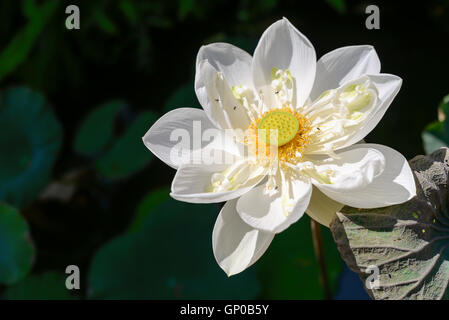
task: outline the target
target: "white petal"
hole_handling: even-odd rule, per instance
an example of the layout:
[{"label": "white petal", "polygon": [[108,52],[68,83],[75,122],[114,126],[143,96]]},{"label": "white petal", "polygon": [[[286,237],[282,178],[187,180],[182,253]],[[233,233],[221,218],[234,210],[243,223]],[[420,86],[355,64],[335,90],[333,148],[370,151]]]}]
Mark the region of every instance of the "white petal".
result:
[{"label": "white petal", "polygon": [[[358,208],[374,208],[398,204],[408,201],[416,195],[416,187],[412,171],[406,159],[398,152],[388,147],[375,144],[367,144],[363,146],[375,149],[382,153],[385,159],[385,168],[382,173],[378,176],[369,184],[365,187],[351,192],[340,192],[339,191],[320,188],[328,196],[337,201],[350,206]],[[354,145],[351,149],[359,148],[364,145]]]},{"label": "white petal", "polygon": [[[321,98],[317,99],[312,105],[308,106],[304,114],[311,120],[312,126],[320,128],[320,131],[312,136],[312,140],[304,152],[307,154],[325,154],[327,149],[333,151],[348,147],[358,142],[371,132],[380,121],[401,87],[402,79],[394,75],[386,74],[379,74],[377,75],[365,75],[360,78],[345,84],[336,90],[332,90]],[[354,86],[360,86],[364,88],[359,99],[357,99],[347,105],[339,101],[346,89]],[[369,98],[366,101],[363,94],[369,94]],[[358,90],[353,89],[355,93]]]},{"label": "white petal", "polygon": [[231,88],[234,86],[243,85],[251,88],[253,87],[251,70],[252,58],[247,52],[237,47],[227,43],[213,43],[200,48],[197,58],[196,65],[198,71],[200,62],[206,59],[212,67],[219,72],[223,73],[225,79]]},{"label": "white petal", "polygon": [[337,88],[345,83],[356,79],[365,74],[376,74],[380,73],[380,61],[374,47],[367,45],[363,45],[359,46],[350,46],[339,48],[328,53],[321,57],[317,62],[315,82],[310,96],[313,101],[324,92],[327,90]]},{"label": "white petal", "polygon": [[226,273],[228,277],[243,271],[254,263],[261,257],[268,247],[274,237],[274,234],[255,229],[243,222],[236,211],[236,200],[230,200],[223,207],[215,223],[212,236],[212,242],[215,259],[220,266]]},{"label": "white petal", "polygon": [[266,192],[267,185],[261,185],[244,194],[237,202],[237,210],[240,216],[248,225],[261,230],[277,233],[281,232],[300,219],[308,205],[312,191],[312,186],[310,182],[300,180],[295,177],[287,178],[283,178],[279,172],[279,169],[276,179],[277,190],[273,190],[270,192]]},{"label": "white petal", "polygon": [[344,206],[344,205],[331,199],[324,194],[317,188],[313,187],[312,195],[308,207],[305,212],[313,219],[323,225],[329,228],[329,225],[335,215],[335,213],[341,210]]},{"label": "white petal", "polygon": [[343,147],[351,146],[364,138],[377,126],[400,89],[402,84],[402,79],[397,76],[389,74],[379,74],[377,75],[370,75],[369,77],[373,82],[378,92],[378,101],[375,109],[371,112],[366,120],[359,129]]},{"label": "white petal", "polygon": [[230,181],[235,181],[235,185],[233,184],[221,191],[211,191],[212,182],[215,176],[225,172],[231,168],[230,164],[194,164],[182,165],[178,170],[173,180],[170,195],[175,199],[186,202],[195,203],[212,203],[225,201],[239,197],[249,191],[265,177],[265,169],[250,164],[244,160],[238,160],[241,167],[233,177],[228,179]]},{"label": "white petal", "polygon": [[248,113],[236,99],[233,94],[231,88],[227,82],[223,74],[215,69],[207,60],[201,60],[197,66],[195,81],[195,90],[199,101],[209,118],[218,128],[227,129],[237,129],[246,130],[251,122]]},{"label": "white petal", "polygon": [[295,79],[297,91],[296,96],[296,104],[294,101],[294,106],[302,106],[307,99],[312,88],[315,76],[316,60],[315,50],[309,40],[302,34],[284,17],[270,26],[263,34],[256,48],[253,59],[253,81],[257,91],[261,90],[264,92],[266,103],[271,98],[267,96],[271,85],[271,72],[273,68],[285,70],[290,70],[291,75]]},{"label": "white petal", "polygon": [[325,193],[328,192],[350,193],[365,187],[371,183],[384,171],[386,164],[386,160],[382,152],[376,149],[367,147],[365,144],[357,144],[354,148],[337,153],[338,159],[328,158],[321,162],[316,164],[314,169],[305,170],[312,177],[312,183]]},{"label": "white petal", "polygon": [[[160,159],[170,166],[176,168],[182,163],[191,159],[191,153],[205,147],[210,141],[202,141],[201,135],[207,130],[214,136],[220,135],[220,131],[214,127],[203,110],[191,108],[178,108],[167,113],[155,122],[151,128],[147,132],[143,138],[143,142],[148,149]],[[194,142],[191,146],[190,142],[193,136]],[[219,139],[213,141],[219,142]]]}]

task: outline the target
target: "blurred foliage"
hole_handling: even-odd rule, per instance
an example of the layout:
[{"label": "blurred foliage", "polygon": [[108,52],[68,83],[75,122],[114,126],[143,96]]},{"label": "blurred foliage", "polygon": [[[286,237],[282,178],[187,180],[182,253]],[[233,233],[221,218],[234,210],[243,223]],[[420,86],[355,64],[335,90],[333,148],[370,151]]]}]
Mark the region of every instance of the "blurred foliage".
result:
[{"label": "blurred foliage", "polygon": [[136,210],[135,216],[131,224],[128,229],[131,232],[140,230],[145,221],[147,217],[152,211],[154,209],[159,205],[165,201],[169,199],[170,188],[163,188],[158,190],[150,192],[144,198],[139,204]]},{"label": "blurred foliage", "polygon": [[95,168],[101,176],[110,179],[118,179],[127,177],[142,169],[152,159],[152,154],[148,153],[141,139],[148,129],[157,119],[157,115],[149,111],[141,113],[129,126],[124,134],[119,137],[114,136],[114,133],[119,112],[127,110],[127,105],[124,101],[115,100],[103,104],[95,109],[89,114],[81,125],[77,133],[75,140],[74,149],[79,153],[88,156],[96,156],[94,163]]},{"label": "blurred foliage", "polygon": [[165,113],[177,108],[184,107],[193,107],[200,108],[194,89],[194,82],[190,80],[187,84],[183,85],[175,90],[173,94],[168,98],[163,110]]},{"label": "blurred foliage", "polygon": [[217,265],[212,254],[211,234],[219,208],[213,204],[203,205],[196,205],[179,202],[170,198],[159,205],[147,205],[155,200],[145,198],[139,208],[140,212],[137,219],[140,219],[142,210],[148,210],[144,221],[137,231],[125,234],[114,239],[99,250],[93,260],[89,275],[89,298],[128,299],[144,298],[151,299],[196,299],[200,298],[215,299],[249,299],[257,297],[260,289],[254,268],[234,277],[228,278]]},{"label": "blurred foliage", "polygon": [[23,3],[24,13],[29,19],[29,21],[24,28],[15,35],[4,50],[0,53],[0,80],[13,71],[21,63],[27,58],[30,51],[44,27],[56,10],[58,6],[58,1],[50,1],[44,2],[41,6],[37,6],[33,0],[24,0]]},{"label": "blurred foliage", "polygon": [[446,32],[449,32],[449,1],[447,0],[436,0],[438,1],[433,1],[433,2],[430,9],[430,15],[432,16],[433,20],[437,22],[440,26],[446,30]]},{"label": "blurred foliage", "polygon": [[343,14],[347,12],[346,4],[345,0],[326,0],[330,6],[334,8],[338,13]]},{"label": "blurred foliage", "polygon": [[[213,1],[199,0],[158,1],[126,0],[110,1],[106,0],[90,1],[86,0],[68,1],[48,0],[44,1],[28,0],[20,0],[18,5],[13,5],[11,0],[0,3],[0,35],[10,39],[8,43],[0,43],[0,49],[4,44],[5,48],[0,53],[0,81],[15,71],[13,78],[26,83],[34,88],[49,92],[56,92],[62,84],[72,87],[78,87],[87,76],[90,64],[105,64],[111,66],[124,62],[131,68],[145,74],[154,73],[157,54],[154,44],[155,33],[174,28],[180,23],[191,20],[206,21],[218,11],[223,10],[228,11],[229,2],[222,0]],[[234,4],[235,19],[242,22],[254,21],[268,14],[279,6],[279,0],[241,0]],[[81,30],[70,31],[63,28],[65,16],[59,14],[68,4],[75,4],[82,8],[81,21]],[[11,34],[17,20],[10,18],[19,16],[16,6],[27,20],[25,26]],[[329,5],[341,13],[345,13],[345,2],[341,0],[326,0]],[[243,32],[254,31],[252,26]],[[45,81],[50,78],[54,81]]]},{"label": "blurred foliage", "polygon": [[72,300],[77,298],[66,288],[65,283],[67,275],[57,272],[52,271],[42,274],[30,276],[10,287],[6,291],[3,298],[10,300]]},{"label": "blurred foliage", "polygon": [[[114,239],[99,250],[92,263],[89,278],[91,298],[156,298],[160,299],[169,298],[248,299],[253,298],[276,299],[319,299],[324,297],[319,283],[319,268],[314,254],[309,217],[304,217],[285,232],[277,236],[265,254],[257,264],[239,275],[228,278],[214,261],[211,245],[211,234],[219,208],[213,205],[195,205],[179,202],[169,198],[167,189],[161,189],[148,194],[138,206],[136,214],[128,233]],[[331,236],[327,229],[324,239],[328,271],[333,290],[335,290],[342,264]],[[115,281],[120,277],[121,282]],[[141,252],[152,253],[147,255]]]},{"label": "blurred foliage", "polygon": [[34,249],[31,241],[27,224],[18,211],[4,203],[0,202],[0,284],[5,284],[10,285],[20,280],[27,275],[31,268],[34,257]]},{"label": "blurred foliage", "polygon": [[[324,299],[323,292],[319,282],[319,267],[318,262],[315,256],[310,225],[310,218],[305,214],[299,221],[288,228],[288,230],[277,235],[264,255],[258,263],[262,288],[262,297],[265,299]],[[332,292],[336,290],[339,275],[342,269],[342,261],[332,238],[330,231],[326,228],[322,228],[324,252],[327,270]]]},{"label": "blurred foliage", "polygon": [[135,173],[140,170],[149,163],[153,156],[148,151],[142,142],[142,138],[146,132],[157,119],[157,115],[152,112],[148,111],[140,114],[130,126],[124,134],[116,140],[110,149],[106,151],[106,153],[98,158],[95,164],[96,170],[104,177],[111,179],[118,179],[126,177]]},{"label": "blurred foliage", "polygon": [[121,101],[110,101],[94,109],[86,118],[79,129],[76,136],[74,148],[76,152],[84,155],[91,156],[102,152],[107,145],[112,142],[114,130],[115,120],[119,111],[125,108],[126,106],[125,102]]},{"label": "blurred foliage", "polygon": [[62,140],[61,126],[46,103],[44,97],[40,94],[24,87],[17,87],[0,92],[0,127],[2,131],[0,138],[0,149],[8,155],[0,157],[0,200],[6,201],[15,206],[20,207],[28,205],[50,180],[52,168],[58,154]]},{"label": "blurred foliage", "polygon": [[442,147],[449,147],[449,94],[443,98],[438,108],[438,121],[433,122],[426,126],[426,127],[422,133],[423,146],[427,154],[430,154],[434,151]]}]

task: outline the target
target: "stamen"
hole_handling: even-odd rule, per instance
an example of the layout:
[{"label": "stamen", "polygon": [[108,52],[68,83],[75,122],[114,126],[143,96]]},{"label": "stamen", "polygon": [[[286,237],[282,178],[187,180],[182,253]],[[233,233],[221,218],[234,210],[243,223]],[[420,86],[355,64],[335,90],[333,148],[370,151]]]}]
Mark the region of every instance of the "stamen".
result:
[{"label": "stamen", "polygon": [[[258,108],[258,102],[254,94],[253,90],[241,85],[237,85],[232,87],[232,92],[237,101],[244,107],[251,121],[254,122],[259,115]],[[234,110],[238,109],[234,105]]]},{"label": "stamen", "polygon": [[272,68],[271,73],[271,87],[277,101],[277,104],[283,107],[286,107],[291,105],[294,90],[294,81],[289,70],[283,70],[276,68]]}]

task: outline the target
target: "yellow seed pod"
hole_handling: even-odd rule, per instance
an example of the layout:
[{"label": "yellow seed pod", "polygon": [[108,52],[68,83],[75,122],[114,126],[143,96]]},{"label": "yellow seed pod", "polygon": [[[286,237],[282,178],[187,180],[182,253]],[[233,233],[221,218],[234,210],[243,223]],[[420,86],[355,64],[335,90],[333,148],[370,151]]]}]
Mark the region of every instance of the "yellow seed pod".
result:
[{"label": "yellow seed pod", "polygon": [[257,128],[261,133],[263,129],[265,132],[259,136],[268,144],[280,146],[284,145],[289,142],[294,138],[297,133],[299,129],[299,124],[298,120],[295,115],[289,112],[281,111],[274,111],[266,114],[259,122]]}]

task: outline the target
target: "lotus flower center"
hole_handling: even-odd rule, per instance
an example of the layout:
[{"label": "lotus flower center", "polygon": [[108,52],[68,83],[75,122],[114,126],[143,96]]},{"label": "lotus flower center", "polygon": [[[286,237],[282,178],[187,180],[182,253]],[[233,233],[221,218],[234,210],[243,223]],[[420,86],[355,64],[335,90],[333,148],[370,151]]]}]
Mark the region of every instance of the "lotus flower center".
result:
[{"label": "lotus flower center", "polygon": [[[284,111],[273,111],[269,112],[261,118],[257,126],[258,131],[261,133],[261,137],[267,144],[281,146],[286,144],[292,140],[296,135],[300,127],[299,121],[298,120],[293,113]],[[265,131],[259,131],[264,129]]]}]

